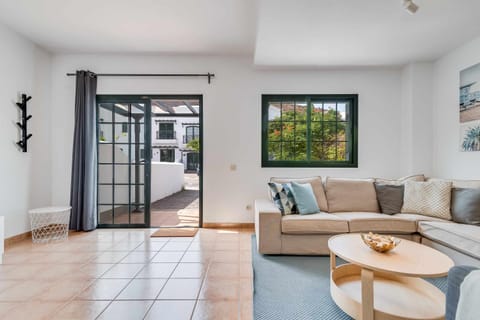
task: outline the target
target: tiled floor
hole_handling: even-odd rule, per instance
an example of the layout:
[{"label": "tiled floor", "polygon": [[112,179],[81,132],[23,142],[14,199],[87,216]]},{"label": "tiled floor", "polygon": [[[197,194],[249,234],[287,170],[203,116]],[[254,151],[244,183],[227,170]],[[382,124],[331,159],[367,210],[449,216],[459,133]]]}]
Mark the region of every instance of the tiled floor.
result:
[{"label": "tiled floor", "polygon": [[73,233],[66,242],[34,246],[30,241],[23,241],[6,249],[4,264],[0,266],[0,319],[126,319],[130,320],[141,319],[252,319],[252,307],[251,230],[225,230],[201,229],[194,238],[149,238],[154,229],[142,230],[110,230],[102,229],[87,233]]}]

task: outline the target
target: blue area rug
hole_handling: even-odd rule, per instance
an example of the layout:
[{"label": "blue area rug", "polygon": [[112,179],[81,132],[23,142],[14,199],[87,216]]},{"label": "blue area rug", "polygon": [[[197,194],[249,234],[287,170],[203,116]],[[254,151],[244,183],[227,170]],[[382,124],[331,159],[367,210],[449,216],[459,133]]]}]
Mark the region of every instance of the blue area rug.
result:
[{"label": "blue area rug", "polygon": [[[330,295],[329,272],[329,256],[280,256],[262,255],[257,252],[255,236],[252,236],[252,258],[254,277],[254,320],[293,319],[297,320],[318,319],[325,320],[334,319],[342,320],[353,319],[336,306]],[[445,293],[447,285],[446,278],[427,279]]]}]

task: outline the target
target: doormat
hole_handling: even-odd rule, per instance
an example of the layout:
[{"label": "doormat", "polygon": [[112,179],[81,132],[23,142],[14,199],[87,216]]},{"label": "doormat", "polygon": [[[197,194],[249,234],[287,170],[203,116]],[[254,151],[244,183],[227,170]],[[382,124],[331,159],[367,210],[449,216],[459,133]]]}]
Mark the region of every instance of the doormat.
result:
[{"label": "doormat", "polygon": [[151,237],[194,237],[198,231],[198,228],[160,228],[152,234],[151,233]]}]

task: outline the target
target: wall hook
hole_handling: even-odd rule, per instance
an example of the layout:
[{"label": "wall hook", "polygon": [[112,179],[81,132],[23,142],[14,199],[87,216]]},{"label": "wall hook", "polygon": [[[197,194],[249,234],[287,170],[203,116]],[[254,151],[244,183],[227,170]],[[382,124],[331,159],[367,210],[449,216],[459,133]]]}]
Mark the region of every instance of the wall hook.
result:
[{"label": "wall hook", "polygon": [[33,134],[27,134],[27,121],[31,119],[33,115],[27,115],[27,103],[32,97],[25,94],[22,94],[22,100],[21,102],[17,102],[16,104],[20,109],[22,112],[21,118],[21,122],[16,122],[17,125],[21,131],[21,140],[17,142],[17,144],[23,152],[27,152],[27,140],[31,138]]}]

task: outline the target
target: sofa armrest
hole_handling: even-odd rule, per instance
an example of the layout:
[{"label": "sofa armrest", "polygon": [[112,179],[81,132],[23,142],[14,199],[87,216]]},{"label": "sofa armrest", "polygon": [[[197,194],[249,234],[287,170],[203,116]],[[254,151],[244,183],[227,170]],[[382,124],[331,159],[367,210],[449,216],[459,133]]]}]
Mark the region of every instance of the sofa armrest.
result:
[{"label": "sofa armrest", "polygon": [[451,268],[448,274],[448,285],[446,297],[446,311],[445,320],[455,320],[456,316],[457,310],[460,294],[460,288],[463,281],[468,274],[473,271],[478,269],[474,267],[468,266],[456,266]]},{"label": "sofa armrest", "polygon": [[281,254],[281,221],[282,215],[279,209],[275,206],[273,202],[269,200],[261,199],[263,200],[255,200],[255,227],[257,246],[258,251],[263,254]]}]

